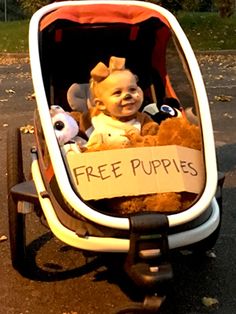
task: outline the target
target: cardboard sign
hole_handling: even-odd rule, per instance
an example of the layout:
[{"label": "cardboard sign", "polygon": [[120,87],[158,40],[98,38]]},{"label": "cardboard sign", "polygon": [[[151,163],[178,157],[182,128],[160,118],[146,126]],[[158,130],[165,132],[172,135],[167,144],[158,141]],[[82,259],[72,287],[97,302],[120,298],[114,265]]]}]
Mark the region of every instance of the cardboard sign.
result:
[{"label": "cardboard sign", "polygon": [[154,193],[173,192],[180,192],[184,191],[199,194],[203,188],[204,180],[204,170],[201,152],[196,150],[179,146],[172,145],[170,146],[148,147],[119,149],[95,152],[83,153],[72,151],[66,152],[66,160],[72,181],[75,187],[84,200],[111,198],[121,196],[141,195]]}]

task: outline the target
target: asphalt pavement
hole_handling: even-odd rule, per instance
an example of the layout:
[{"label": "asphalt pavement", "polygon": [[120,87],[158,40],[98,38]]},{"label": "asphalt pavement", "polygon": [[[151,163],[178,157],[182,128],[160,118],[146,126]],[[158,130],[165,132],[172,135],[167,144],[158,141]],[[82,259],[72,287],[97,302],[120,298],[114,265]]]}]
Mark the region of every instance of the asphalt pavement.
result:
[{"label": "asphalt pavement", "polygon": [[[135,291],[132,286],[128,284],[115,259],[111,259],[112,268],[108,267],[103,258],[94,255],[84,256],[81,252],[66,245],[53,237],[50,231],[40,223],[38,218],[34,213],[27,215],[27,239],[30,263],[27,274],[22,275],[12,268],[10,258],[8,228],[6,175],[6,136],[7,130],[11,125],[24,126],[33,123],[33,114],[35,103],[29,65],[27,59],[10,62],[1,60],[0,69],[0,172],[1,178],[0,187],[0,202],[1,206],[0,227],[0,314],[42,314],[46,313],[59,314],[107,314],[114,313],[115,309],[128,304],[130,299],[135,299]],[[203,258],[197,258],[188,252],[174,253],[173,260],[174,278],[168,288],[167,298],[160,312],[164,314],[232,314],[236,312],[236,156],[236,53],[232,52],[223,53],[197,54],[198,59],[206,86],[209,99],[220,170],[226,174],[223,195],[223,212],[221,232],[215,247]],[[29,150],[34,141],[33,135],[23,134],[23,141],[25,168],[27,174],[30,166],[30,157]],[[214,304],[210,305],[211,300]]]}]

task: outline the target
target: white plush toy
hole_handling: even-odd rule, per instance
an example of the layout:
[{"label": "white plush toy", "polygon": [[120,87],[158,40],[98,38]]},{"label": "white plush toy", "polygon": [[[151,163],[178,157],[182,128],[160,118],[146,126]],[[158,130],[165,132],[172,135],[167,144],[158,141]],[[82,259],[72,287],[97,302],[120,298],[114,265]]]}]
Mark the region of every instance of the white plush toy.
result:
[{"label": "white plush toy", "polygon": [[78,135],[79,131],[79,127],[77,122],[76,121],[69,113],[64,111],[64,109],[59,106],[51,106],[50,108],[50,112],[52,120],[52,122],[58,142],[60,146],[64,146],[65,144],[70,143],[68,144],[75,143],[81,147],[85,145],[86,141],[80,137]]}]

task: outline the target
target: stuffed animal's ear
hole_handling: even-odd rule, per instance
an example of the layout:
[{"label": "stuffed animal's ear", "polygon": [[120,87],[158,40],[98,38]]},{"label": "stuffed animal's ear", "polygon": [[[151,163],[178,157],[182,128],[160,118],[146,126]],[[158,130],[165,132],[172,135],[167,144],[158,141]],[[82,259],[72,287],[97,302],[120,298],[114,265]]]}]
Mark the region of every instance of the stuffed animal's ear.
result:
[{"label": "stuffed animal's ear", "polygon": [[58,105],[54,105],[50,106],[50,113],[51,117],[54,117],[56,114],[61,113],[65,113],[64,109]]},{"label": "stuffed animal's ear", "polygon": [[91,107],[90,93],[89,90],[89,84],[79,84],[75,83],[71,85],[67,92],[67,100],[71,108],[75,111],[83,112],[87,112],[89,110],[87,109]]}]

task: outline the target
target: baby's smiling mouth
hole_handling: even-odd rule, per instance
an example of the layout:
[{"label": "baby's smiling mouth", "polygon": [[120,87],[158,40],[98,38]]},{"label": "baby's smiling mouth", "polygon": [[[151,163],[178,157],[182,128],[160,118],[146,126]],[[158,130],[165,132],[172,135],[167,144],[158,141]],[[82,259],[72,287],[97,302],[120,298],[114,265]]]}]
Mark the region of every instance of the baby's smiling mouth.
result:
[{"label": "baby's smiling mouth", "polygon": [[127,102],[124,102],[122,105],[122,107],[126,107],[133,106],[135,105],[135,101],[131,101]]}]

